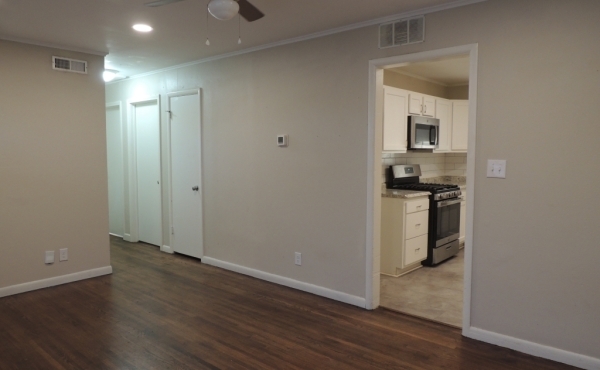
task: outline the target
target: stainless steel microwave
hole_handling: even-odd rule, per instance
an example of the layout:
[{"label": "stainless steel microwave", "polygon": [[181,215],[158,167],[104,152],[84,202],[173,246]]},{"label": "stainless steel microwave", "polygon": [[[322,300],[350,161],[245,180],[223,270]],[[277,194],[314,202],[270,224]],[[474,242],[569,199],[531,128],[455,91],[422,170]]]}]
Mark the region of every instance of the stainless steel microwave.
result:
[{"label": "stainless steel microwave", "polygon": [[439,128],[440,124],[439,119],[419,116],[408,116],[408,149],[437,149],[439,145]]}]

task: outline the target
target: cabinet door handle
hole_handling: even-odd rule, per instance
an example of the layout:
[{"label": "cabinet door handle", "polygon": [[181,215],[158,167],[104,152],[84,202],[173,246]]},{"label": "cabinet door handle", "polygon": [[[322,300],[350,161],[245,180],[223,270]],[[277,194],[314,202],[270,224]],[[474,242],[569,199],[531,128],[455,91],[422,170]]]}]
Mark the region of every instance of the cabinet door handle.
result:
[{"label": "cabinet door handle", "polygon": [[419,205],[415,208],[421,208],[422,206],[423,205]]},{"label": "cabinet door handle", "polygon": [[421,226],[421,224],[416,224],[415,227],[417,227],[417,228]]}]

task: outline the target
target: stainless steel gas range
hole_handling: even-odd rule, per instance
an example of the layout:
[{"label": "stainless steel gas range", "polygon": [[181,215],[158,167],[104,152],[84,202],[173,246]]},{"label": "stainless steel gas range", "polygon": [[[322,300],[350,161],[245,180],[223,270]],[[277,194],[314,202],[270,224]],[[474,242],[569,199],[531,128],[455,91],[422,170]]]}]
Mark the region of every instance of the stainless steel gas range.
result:
[{"label": "stainless steel gas range", "polygon": [[426,266],[434,266],[444,261],[458,253],[459,247],[461,192],[459,185],[420,183],[421,170],[420,165],[394,165],[386,169],[386,187],[390,189],[396,189],[422,191],[430,192],[428,243],[427,259],[421,263]]}]

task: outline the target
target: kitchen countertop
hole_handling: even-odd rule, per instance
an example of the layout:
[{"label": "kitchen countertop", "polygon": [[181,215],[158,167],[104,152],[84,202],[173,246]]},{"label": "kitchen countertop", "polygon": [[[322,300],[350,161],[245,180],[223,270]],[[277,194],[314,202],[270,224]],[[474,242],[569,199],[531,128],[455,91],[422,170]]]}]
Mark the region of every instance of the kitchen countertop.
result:
[{"label": "kitchen countertop", "polygon": [[429,192],[419,191],[402,190],[390,189],[385,189],[385,193],[382,193],[382,197],[389,198],[401,198],[405,199],[410,198],[427,197],[431,194]]}]

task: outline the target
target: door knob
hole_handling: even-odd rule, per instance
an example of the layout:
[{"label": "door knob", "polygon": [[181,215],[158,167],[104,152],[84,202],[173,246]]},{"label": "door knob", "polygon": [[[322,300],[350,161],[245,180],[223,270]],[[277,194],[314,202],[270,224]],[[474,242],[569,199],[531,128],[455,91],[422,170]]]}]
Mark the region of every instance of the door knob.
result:
[{"label": "door knob", "polygon": [[195,186],[193,187],[192,188],[193,191],[198,191],[199,189],[199,187],[197,186]]}]

